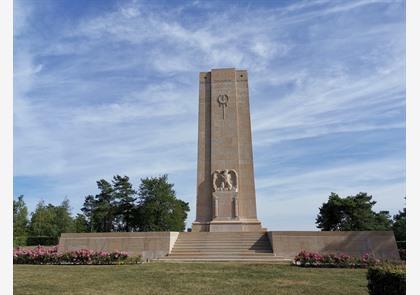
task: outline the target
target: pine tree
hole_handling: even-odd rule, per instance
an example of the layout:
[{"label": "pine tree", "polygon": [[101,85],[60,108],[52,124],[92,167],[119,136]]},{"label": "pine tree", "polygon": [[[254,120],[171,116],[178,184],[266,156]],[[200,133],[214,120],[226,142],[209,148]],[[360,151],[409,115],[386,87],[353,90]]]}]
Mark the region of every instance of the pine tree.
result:
[{"label": "pine tree", "polygon": [[82,208],[81,209],[84,215],[87,222],[88,230],[91,232],[95,232],[97,228],[98,221],[95,218],[94,211],[95,213],[96,205],[95,198],[93,195],[89,195],[85,197],[85,200]]},{"label": "pine tree", "polygon": [[323,204],[316,219],[317,227],[324,231],[352,231],[375,230],[390,230],[392,223],[391,218],[388,211],[380,211],[378,214],[371,209],[377,203],[372,200],[372,196],[362,192],[354,196],[350,196],[343,198],[332,192],[327,203]]},{"label": "pine tree", "polygon": [[133,230],[135,202],[136,198],[135,194],[136,192],[132,187],[132,185],[129,181],[129,176],[124,176],[117,175],[113,177],[113,181],[114,205],[116,209],[116,218],[119,230],[126,231],[128,232]]},{"label": "pine tree", "polygon": [[96,224],[96,231],[101,232],[108,232],[113,231],[114,227],[113,225],[114,221],[115,210],[114,203],[114,197],[113,188],[111,184],[102,178],[101,180],[97,181],[97,185],[100,193],[95,196],[95,208],[93,213],[94,219],[97,223]]}]

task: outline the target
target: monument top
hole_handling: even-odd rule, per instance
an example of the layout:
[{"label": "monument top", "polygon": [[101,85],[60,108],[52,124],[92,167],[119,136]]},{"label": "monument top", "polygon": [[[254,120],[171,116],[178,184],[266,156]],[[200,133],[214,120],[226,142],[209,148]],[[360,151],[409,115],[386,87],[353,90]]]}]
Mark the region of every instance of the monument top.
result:
[{"label": "monument top", "polygon": [[[238,81],[236,82],[242,81],[246,81],[246,85],[247,84],[248,74],[247,75],[247,70],[238,70],[234,68],[222,68],[218,69],[212,69],[211,71],[205,72],[200,72],[200,84],[203,83],[216,83],[223,82]],[[236,85],[232,85],[232,87],[236,87]]]}]

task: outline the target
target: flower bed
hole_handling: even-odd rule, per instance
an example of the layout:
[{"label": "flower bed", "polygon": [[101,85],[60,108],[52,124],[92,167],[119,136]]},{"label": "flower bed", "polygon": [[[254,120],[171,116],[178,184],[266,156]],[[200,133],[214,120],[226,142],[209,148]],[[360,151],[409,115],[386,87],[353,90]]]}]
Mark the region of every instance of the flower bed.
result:
[{"label": "flower bed", "polygon": [[366,254],[361,257],[353,257],[346,254],[326,254],[322,255],[318,253],[312,252],[302,251],[297,255],[296,255],[293,261],[293,264],[298,266],[305,267],[332,267],[355,268],[365,268],[380,263],[380,260],[374,258]]},{"label": "flower bed", "polygon": [[139,263],[142,259],[139,257],[128,257],[128,253],[116,251],[110,253],[102,251],[99,252],[86,249],[61,253],[58,253],[56,246],[47,248],[40,246],[32,249],[27,249],[17,248],[13,254],[13,260],[14,264],[72,264],[81,265],[128,264]]}]

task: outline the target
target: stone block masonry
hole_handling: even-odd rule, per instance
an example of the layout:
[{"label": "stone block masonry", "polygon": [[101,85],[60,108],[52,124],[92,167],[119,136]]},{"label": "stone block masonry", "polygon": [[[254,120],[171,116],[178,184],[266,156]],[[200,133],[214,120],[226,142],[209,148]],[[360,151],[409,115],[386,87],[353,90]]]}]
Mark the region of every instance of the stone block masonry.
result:
[{"label": "stone block masonry", "polygon": [[272,246],[273,253],[275,256],[292,259],[298,253],[303,250],[323,254],[328,254],[332,253],[337,254],[342,253],[354,256],[359,257],[367,253],[378,259],[400,260],[398,251],[394,235],[392,231],[268,231],[268,237]]},{"label": "stone block masonry", "polygon": [[248,74],[246,70],[236,70],[232,68],[226,69],[214,69],[209,72],[200,72],[199,85],[199,115],[197,181],[197,206],[196,219],[192,226],[192,232],[210,231],[215,232],[257,232],[262,230],[260,221],[257,219],[251,129],[248,83]]},{"label": "stone block masonry", "polygon": [[60,238],[58,250],[60,252],[70,251],[82,249],[88,249],[96,251],[103,251],[110,252],[115,250],[128,252],[129,256],[135,256],[140,255],[145,259],[153,259],[165,256],[170,253],[179,233],[175,232],[109,232],[105,233],[63,233]]}]

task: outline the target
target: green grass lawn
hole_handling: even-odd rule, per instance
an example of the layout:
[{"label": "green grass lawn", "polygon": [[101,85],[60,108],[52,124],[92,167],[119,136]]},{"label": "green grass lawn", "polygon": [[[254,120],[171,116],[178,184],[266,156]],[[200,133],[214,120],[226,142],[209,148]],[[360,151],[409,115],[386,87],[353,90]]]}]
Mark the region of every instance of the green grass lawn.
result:
[{"label": "green grass lawn", "polygon": [[300,268],[285,264],[227,263],[218,262],[206,263],[168,263],[158,262],[135,265],[85,266],[47,265],[14,265],[14,294],[118,294],[192,294],[196,295],[217,294],[268,294],[317,294],[321,295],[350,294],[368,294],[367,288],[366,269],[330,269]]}]

